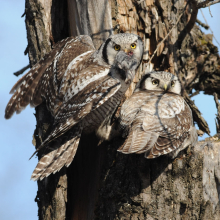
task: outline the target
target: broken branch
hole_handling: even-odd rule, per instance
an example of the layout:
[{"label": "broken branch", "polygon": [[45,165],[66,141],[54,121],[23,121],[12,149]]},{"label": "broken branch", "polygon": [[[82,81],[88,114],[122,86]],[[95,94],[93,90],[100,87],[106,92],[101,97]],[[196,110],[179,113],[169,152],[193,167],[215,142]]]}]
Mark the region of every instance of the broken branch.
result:
[{"label": "broken branch", "polygon": [[20,75],[29,68],[30,68],[30,64],[26,66],[20,70],[12,74],[16,75],[14,76],[19,76]]},{"label": "broken branch", "polygon": [[218,96],[217,93],[212,94],[214,95],[214,99],[216,104],[217,112],[216,118],[215,123],[216,121],[216,127],[217,133],[220,133],[220,104],[218,100]]},{"label": "broken branch", "polygon": [[199,9],[200,8],[205,8],[218,3],[220,2],[220,0],[212,1],[214,0],[206,0],[208,1],[204,1],[197,4],[197,8]]}]

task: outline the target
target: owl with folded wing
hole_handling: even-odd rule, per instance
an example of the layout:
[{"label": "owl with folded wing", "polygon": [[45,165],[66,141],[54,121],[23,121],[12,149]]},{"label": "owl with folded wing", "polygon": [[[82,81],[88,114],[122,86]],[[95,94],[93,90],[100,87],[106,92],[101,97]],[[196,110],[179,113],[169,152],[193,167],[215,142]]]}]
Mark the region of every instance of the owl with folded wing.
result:
[{"label": "owl with folded wing", "polygon": [[196,130],[193,124],[192,112],[188,105],[180,94],[181,92],[181,85],[177,76],[167,72],[156,72],[156,71],[147,74],[143,77],[134,93],[122,106],[120,112],[120,125],[122,128],[125,136],[127,137],[124,143],[118,150],[118,151],[126,154],[135,153],[139,154],[144,153],[146,158],[155,158],[161,155],[167,154],[173,158],[176,157],[179,152],[191,144],[194,146],[198,138]]}]

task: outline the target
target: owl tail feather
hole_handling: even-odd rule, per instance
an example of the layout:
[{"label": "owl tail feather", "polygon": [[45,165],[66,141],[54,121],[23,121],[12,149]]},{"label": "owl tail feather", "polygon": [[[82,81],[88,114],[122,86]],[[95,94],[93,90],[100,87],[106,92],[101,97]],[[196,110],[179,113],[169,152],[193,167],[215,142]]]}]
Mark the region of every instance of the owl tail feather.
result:
[{"label": "owl tail feather", "polygon": [[35,181],[40,179],[41,180],[48,176],[52,173],[54,174],[59,171],[64,166],[68,167],[71,163],[72,162],[77,150],[79,143],[81,135],[81,131],[80,128],[78,132],[70,132],[68,136],[68,141],[64,141],[66,142],[58,148],[46,154],[41,158],[32,174],[31,179]]},{"label": "owl tail feather", "polygon": [[[60,125],[55,127],[55,128],[48,136],[43,142],[32,155],[29,159],[29,160],[40,150],[54,140],[61,136],[66,132],[72,128],[77,122],[76,120],[75,122],[73,118],[68,118],[63,122],[59,124]],[[82,128],[79,128],[79,131],[81,135]],[[76,131],[76,128],[73,130]],[[79,127],[78,125],[77,128]]]},{"label": "owl tail feather", "polygon": [[127,138],[124,143],[118,150],[118,151],[123,153],[126,154],[135,153],[139,154],[145,152],[151,148],[155,143],[158,137],[158,135],[150,132],[146,132],[140,128],[139,128],[130,132]]}]

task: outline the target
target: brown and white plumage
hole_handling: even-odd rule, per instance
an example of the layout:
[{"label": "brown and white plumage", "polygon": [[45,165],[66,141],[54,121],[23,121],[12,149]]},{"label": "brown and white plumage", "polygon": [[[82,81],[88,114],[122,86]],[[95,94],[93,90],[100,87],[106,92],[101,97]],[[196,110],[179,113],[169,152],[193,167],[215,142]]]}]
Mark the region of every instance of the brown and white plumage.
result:
[{"label": "brown and white plumage", "polygon": [[141,81],[139,87],[136,91],[122,106],[120,113],[120,123],[124,130],[125,137],[127,135],[125,142],[118,150],[123,153],[145,153],[145,158],[154,158],[164,154],[169,154],[174,157],[182,150],[190,144],[195,144],[197,140],[197,135],[195,127],[193,125],[192,112],[182,96],[180,96],[181,87],[177,77],[170,73],[162,72],[153,72],[146,75]]},{"label": "brown and white plumage", "polygon": [[31,177],[31,179],[35,180],[39,179],[41,180],[48,176],[52,173],[54,174],[57,172],[64,166],[68,167],[71,163],[76,153],[80,139],[82,130],[82,126],[75,126],[74,128],[65,133],[59,141],[51,146],[46,147],[41,150],[44,150],[43,155],[37,165]]},{"label": "brown and white plumage", "polygon": [[36,64],[32,67],[30,71],[21,78],[13,87],[9,93],[13,94],[5,110],[5,118],[8,119],[12,116],[14,112],[19,113],[29,104],[34,107],[42,103],[43,100],[46,99],[47,106],[54,116],[54,109],[57,109],[52,105],[60,103],[55,100],[59,97],[62,102],[62,95],[57,97],[58,91],[64,74],[70,62],[75,58],[84,53],[89,51],[94,52],[95,50],[92,41],[90,37],[85,35],[86,36],[80,36],[75,38],[71,37],[65,39],[57,43],[51,51],[47,54]]},{"label": "brown and white plumage", "polygon": [[54,128],[38,149],[42,151],[43,155],[34,171],[31,178],[35,180],[41,179],[60,170],[64,165],[69,166],[73,159],[77,149],[82,132],[88,133],[95,132],[100,136],[101,130],[110,124],[111,118],[121,99],[132,81],[136,71],[142,59],[143,53],[143,44],[139,36],[132,34],[119,34],[110,36],[102,46],[96,51],[90,37],[85,35],[74,38],[70,37],[56,44],[53,50],[50,52],[41,60],[23,77],[18,81],[12,89],[14,93],[7,106],[5,112],[5,119],[10,118],[14,112],[18,113],[29,104],[35,107],[40,104],[45,100],[48,108],[54,118]]}]

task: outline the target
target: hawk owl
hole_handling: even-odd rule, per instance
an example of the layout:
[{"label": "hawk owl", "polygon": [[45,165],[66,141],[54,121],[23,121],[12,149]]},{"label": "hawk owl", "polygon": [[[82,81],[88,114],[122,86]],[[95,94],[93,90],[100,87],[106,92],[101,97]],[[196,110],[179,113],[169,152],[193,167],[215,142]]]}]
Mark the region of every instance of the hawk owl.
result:
[{"label": "hawk owl", "polygon": [[[37,151],[41,149],[44,152],[42,157],[39,161],[31,177],[34,180],[42,179],[47,176],[58,171],[64,166],[69,166],[75,156],[82,132],[86,133],[95,132],[101,138],[106,139],[108,138],[102,130],[106,130],[110,123],[112,116],[133,79],[136,72],[142,60],[143,54],[143,43],[140,37],[134,34],[125,33],[110,36],[96,51],[90,36],[84,35],[76,37],[70,37],[57,43],[54,48],[43,58],[25,75],[15,84],[11,91],[13,95],[8,104],[5,111],[5,119],[10,118],[14,112],[18,113],[29,104],[34,107],[39,105],[45,100],[48,109],[54,118],[54,128],[45,140],[41,144]],[[56,141],[61,140],[60,145],[52,144]]]},{"label": "hawk owl", "polygon": [[181,92],[181,85],[176,75],[166,72],[151,72],[143,77],[133,95],[123,103],[120,113],[120,125],[124,131],[124,136],[128,136],[127,137],[124,143],[118,150],[118,151],[126,154],[135,153],[139,154],[144,153],[146,158],[154,158],[168,153],[173,159],[182,150],[191,144],[194,145],[197,141],[198,138],[196,130],[193,124],[192,112],[188,105],[180,94]]}]

